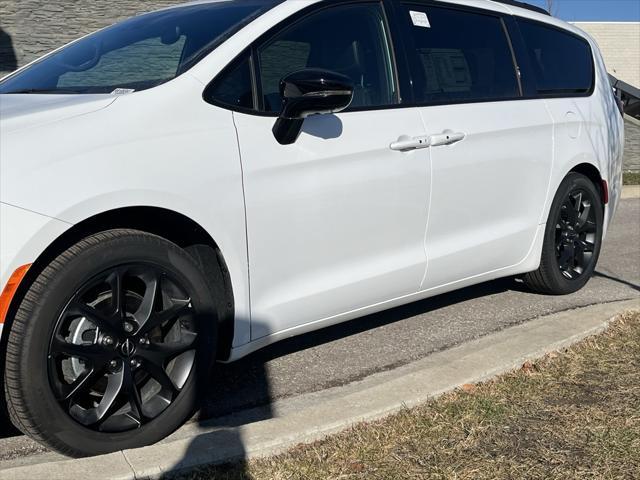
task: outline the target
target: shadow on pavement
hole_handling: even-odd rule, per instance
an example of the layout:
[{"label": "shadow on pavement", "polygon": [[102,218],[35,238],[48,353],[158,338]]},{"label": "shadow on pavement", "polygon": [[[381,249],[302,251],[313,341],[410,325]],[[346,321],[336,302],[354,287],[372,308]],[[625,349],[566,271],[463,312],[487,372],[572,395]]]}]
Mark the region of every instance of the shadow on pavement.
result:
[{"label": "shadow on pavement", "polygon": [[242,424],[220,423],[223,416],[252,408],[251,422],[272,418],[274,414],[270,405],[272,398],[266,364],[271,360],[389,324],[455,304],[481,297],[511,290],[525,290],[523,286],[512,279],[500,279],[388,310],[278,342],[233,363],[216,365],[211,376],[198,421],[202,427],[220,427],[215,433],[195,438],[186,451],[181,461],[176,464],[172,473],[167,474],[166,478],[177,476],[198,462],[198,457],[204,457],[205,461],[217,458],[227,457],[239,462],[233,469],[230,478],[246,478],[242,461],[246,459],[246,452],[240,432]]},{"label": "shadow on pavement", "polygon": [[607,279],[620,284],[625,285],[635,290],[640,292],[640,285],[635,284],[631,282],[615,277],[611,275],[597,271],[594,273],[594,277],[599,277]]}]

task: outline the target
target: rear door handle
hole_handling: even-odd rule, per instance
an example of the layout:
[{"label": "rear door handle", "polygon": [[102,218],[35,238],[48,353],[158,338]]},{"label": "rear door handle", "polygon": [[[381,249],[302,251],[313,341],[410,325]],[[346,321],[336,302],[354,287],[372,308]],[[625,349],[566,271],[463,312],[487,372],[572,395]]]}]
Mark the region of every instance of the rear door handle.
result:
[{"label": "rear door handle", "polygon": [[456,132],[446,131],[441,134],[432,135],[428,138],[430,138],[430,146],[434,146],[449,145],[456,143],[464,139],[466,135],[461,132]]},{"label": "rear door handle", "polygon": [[457,133],[446,131],[441,134],[411,137],[406,135],[400,136],[396,141],[390,144],[390,149],[397,151],[409,151],[434,146],[451,145],[464,139],[466,135],[460,132]]}]

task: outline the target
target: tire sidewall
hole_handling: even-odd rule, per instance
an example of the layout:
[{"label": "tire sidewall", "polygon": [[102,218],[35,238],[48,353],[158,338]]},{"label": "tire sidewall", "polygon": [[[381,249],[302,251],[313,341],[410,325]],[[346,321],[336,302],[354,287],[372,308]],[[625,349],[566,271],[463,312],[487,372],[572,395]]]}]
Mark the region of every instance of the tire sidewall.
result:
[{"label": "tire sidewall", "polygon": [[[197,404],[200,384],[208,374],[215,353],[217,310],[211,288],[193,259],[177,246],[161,238],[137,232],[137,235],[120,236],[111,240],[97,242],[79,252],[70,259],[55,259],[42,273],[48,277],[45,293],[29,302],[34,308],[20,306],[17,315],[26,315],[30,324],[22,338],[16,339],[21,345],[20,359],[22,395],[33,424],[45,428],[47,437],[53,436],[53,441],[69,447],[76,455],[92,455],[110,452],[116,449],[135,448],[153,443],[167,436],[179,427],[194,410]],[[197,313],[200,342],[194,368],[181,392],[168,408],[152,421],[135,430],[119,433],[96,432],[82,426],[70,417],[56,400],[49,383],[47,357],[50,339],[61,313],[73,296],[87,281],[110,268],[129,263],[149,263],[168,273],[186,289],[191,298],[194,309]]]}]

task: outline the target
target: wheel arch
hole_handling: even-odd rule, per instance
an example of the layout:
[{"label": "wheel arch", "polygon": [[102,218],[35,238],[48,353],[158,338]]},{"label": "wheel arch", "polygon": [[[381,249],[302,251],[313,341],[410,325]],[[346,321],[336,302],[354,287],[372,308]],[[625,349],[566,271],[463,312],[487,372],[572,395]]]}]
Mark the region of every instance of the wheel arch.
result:
[{"label": "wheel arch", "polygon": [[[129,228],[160,236],[176,244],[190,253],[202,267],[205,275],[213,281],[212,285],[225,300],[219,304],[218,315],[218,340],[217,357],[223,360],[229,357],[234,335],[234,322],[235,304],[230,274],[221,250],[216,242],[206,230],[193,220],[179,212],[159,207],[138,206],[118,208],[99,213],[85,219],[75,224],[51,242],[32,264],[12,300],[5,325],[5,333],[9,331],[17,309],[33,281],[52,260],[65,250],[86,236],[102,231],[117,228]],[[2,343],[4,344],[8,335],[3,334]]]},{"label": "wheel arch", "polygon": [[594,165],[590,163],[580,163],[572,168],[567,174],[572,173],[579,173],[585,176],[591,180],[594,185],[599,193],[600,197],[603,202],[603,206],[604,208],[605,198],[607,198],[606,192],[604,192],[603,178],[601,174],[599,169]]}]

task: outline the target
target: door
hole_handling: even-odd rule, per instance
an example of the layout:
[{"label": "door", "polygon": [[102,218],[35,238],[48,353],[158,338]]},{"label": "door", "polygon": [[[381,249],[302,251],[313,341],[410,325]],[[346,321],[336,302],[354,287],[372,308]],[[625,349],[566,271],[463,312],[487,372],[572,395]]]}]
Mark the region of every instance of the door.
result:
[{"label": "door", "polygon": [[439,286],[513,266],[524,260],[532,247],[546,199],[553,159],[551,119],[542,100],[523,100],[518,69],[505,24],[498,14],[461,8],[443,8],[424,3],[408,3],[400,6],[413,80],[415,100],[419,105],[425,134],[431,145],[431,209],[426,237],[428,264],[423,289]]},{"label": "door", "polygon": [[[253,48],[251,63],[256,66],[255,80],[260,114],[234,112],[241,153],[246,203],[252,313],[252,339],[345,313],[415,292],[420,286],[426,263],[423,239],[428,209],[428,151],[418,150],[405,153],[389,148],[399,137],[419,135],[424,129],[417,109],[397,108],[399,97],[383,12],[379,3],[359,3],[350,5],[322,7]],[[355,85],[353,104],[343,114],[311,116],[305,120],[301,134],[295,144],[282,146],[275,139],[271,130],[281,106],[278,82],[289,73],[306,67],[332,70],[350,76]]]}]

